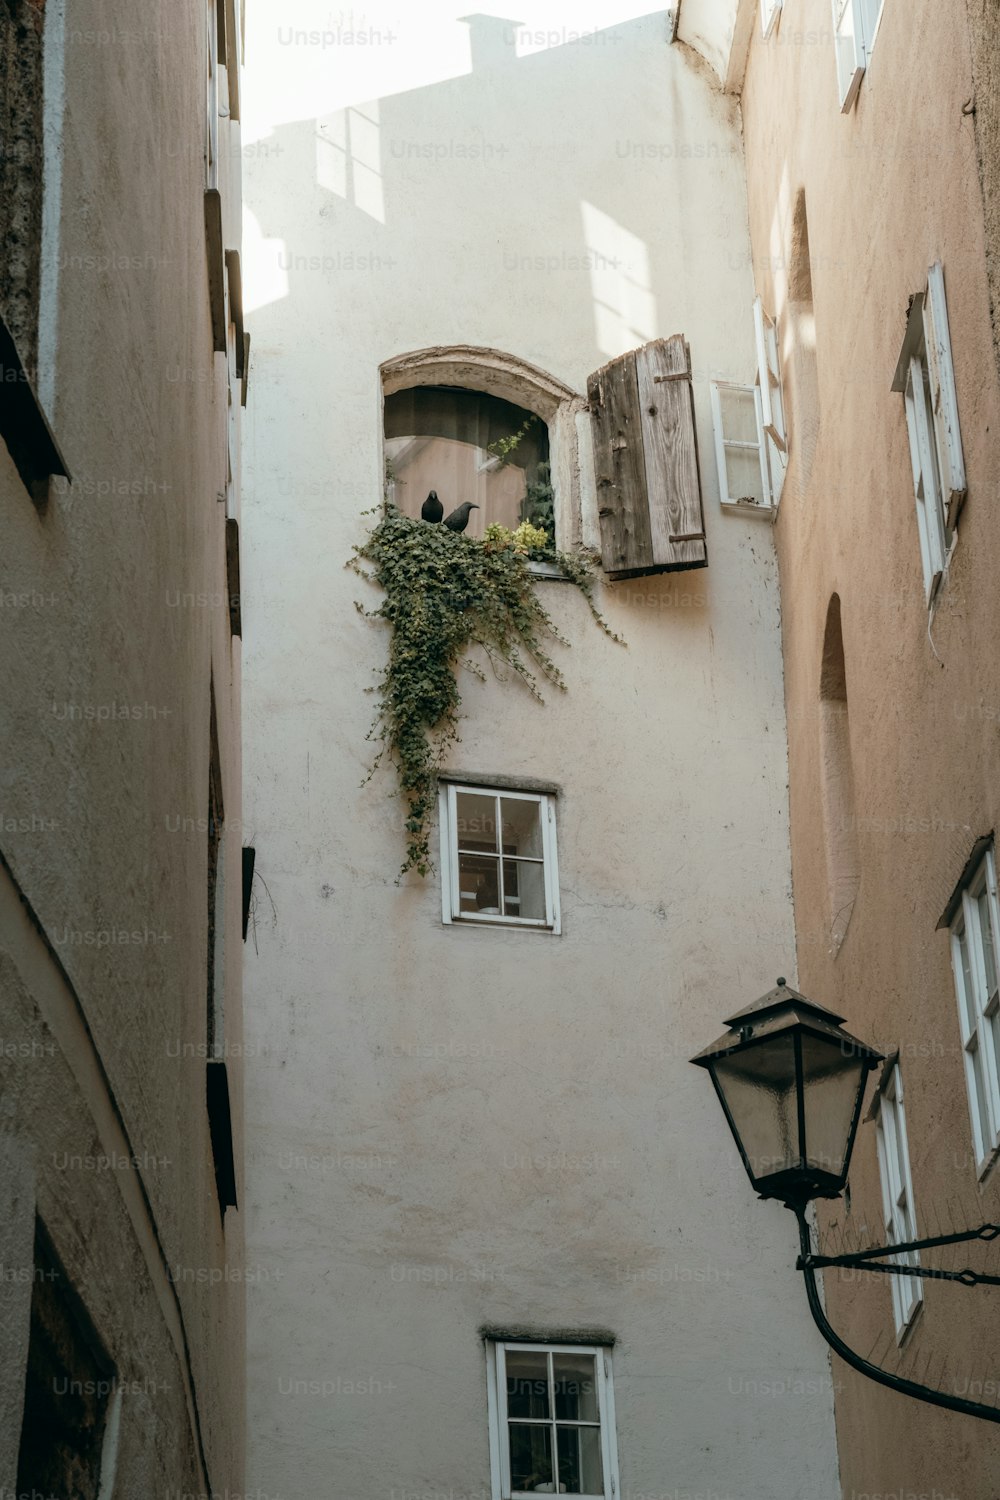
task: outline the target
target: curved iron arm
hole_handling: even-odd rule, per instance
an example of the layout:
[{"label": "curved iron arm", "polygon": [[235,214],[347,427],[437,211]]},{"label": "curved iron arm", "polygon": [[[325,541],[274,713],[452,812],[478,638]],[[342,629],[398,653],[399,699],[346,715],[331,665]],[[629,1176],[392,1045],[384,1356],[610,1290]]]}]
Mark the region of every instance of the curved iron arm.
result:
[{"label": "curved iron arm", "polygon": [[887,1371],[863,1358],[845,1343],[828,1322],[820,1300],[812,1254],[810,1234],[803,1204],[789,1204],[798,1221],[801,1253],[799,1267],[803,1273],[810,1310],[817,1327],[830,1347],[848,1364],[869,1378],[902,1394],[967,1415],[1000,1423],[1000,1408],[989,1406],[936,1390]]}]

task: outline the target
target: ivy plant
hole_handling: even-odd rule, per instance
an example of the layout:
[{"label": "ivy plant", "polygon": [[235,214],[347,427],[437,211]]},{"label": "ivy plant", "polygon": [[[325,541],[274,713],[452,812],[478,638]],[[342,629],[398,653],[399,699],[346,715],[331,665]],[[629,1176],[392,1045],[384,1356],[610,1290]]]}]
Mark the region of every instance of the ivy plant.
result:
[{"label": "ivy plant", "polygon": [[537,596],[531,561],[553,562],[585,598],[595,620],[610,637],[623,645],[597,610],[594,598],[595,565],[588,553],[561,553],[552,545],[548,533],[523,521],[514,532],[493,524],[481,540],[406,516],[387,501],[366,540],[357,546],[349,565],[385,591],[382,603],[372,611],[356,605],[365,616],[387,622],[391,628],[388,660],[377,685],[378,707],[369,737],[381,744],[368,778],[387,754],[396,766],[400,792],[406,803],[406,854],[400,875],[414,869],[423,877],[432,869],[429,838],[437,775],[445,750],[458,739],[460,704],[457,670],[463,664],[485,681],[485,673],[466,653],[481,646],[499,678],[503,661],[541,703],[539,677],[564,690],[564,676],[545,648],[551,638],[568,645]]}]

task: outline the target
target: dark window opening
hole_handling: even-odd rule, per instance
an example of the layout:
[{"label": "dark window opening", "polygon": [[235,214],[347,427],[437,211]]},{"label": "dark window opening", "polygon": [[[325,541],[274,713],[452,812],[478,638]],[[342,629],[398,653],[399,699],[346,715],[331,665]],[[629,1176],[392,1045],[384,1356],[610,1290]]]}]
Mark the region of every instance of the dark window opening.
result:
[{"label": "dark window opening", "polygon": [[481,538],[487,526],[498,523],[513,531],[525,519],[546,532],[555,541],[554,505],[550,474],[548,431],[545,422],[534,413],[498,397],[457,387],[429,386],[400,390],[386,397],[384,417],[387,492],[390,499],[407,516],[417,518],[430,491],[436,491],[446,516],[468,501],[478,508],[471,511],[466,535]]}]

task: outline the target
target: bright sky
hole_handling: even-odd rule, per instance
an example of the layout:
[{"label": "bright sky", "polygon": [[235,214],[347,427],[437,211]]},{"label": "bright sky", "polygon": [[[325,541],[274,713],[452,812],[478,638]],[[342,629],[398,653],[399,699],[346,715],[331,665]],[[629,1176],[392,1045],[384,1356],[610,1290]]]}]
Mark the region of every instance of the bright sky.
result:
[{"label": "bright sky", "polygon": [[671,0],[524,0],[511,6],[476,5],[474,0],[367,0],[355,7],[326,0],[253,0],[247,7],[246,63],[243,144],[265,138],[277,125],[328,114],[332,110],[438,82],[470,72],[469,29],[460,19],[473,14],[495,16],[517,24],[514,51],[519,55],[569,43],[581,35],[667,8]]}]

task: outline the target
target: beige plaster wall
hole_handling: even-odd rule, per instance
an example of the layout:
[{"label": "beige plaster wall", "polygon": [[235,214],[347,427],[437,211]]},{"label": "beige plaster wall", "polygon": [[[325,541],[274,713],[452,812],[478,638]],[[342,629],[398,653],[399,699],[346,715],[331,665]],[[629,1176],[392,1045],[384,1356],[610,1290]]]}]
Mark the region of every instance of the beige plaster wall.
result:
[{"label": "beige plaster wall", "polygon": [[[855,1031],[902,1055],[918,1231],[929,1235],[952,1219],[972,1224],[998,1216],[996,1181],[977,1186],[947,936],[934,928],[976,837],[997,826],[1000,675],[995,583],[1000,550],[996,513],[1000,419],[974,121],[962,111],[973,91],[967,11],[955,0],[886,1],[872,60],[852,114],[839,113],[827,0],[787,4],[769,45],[754,37],[743,101],[755,281],[778,326],[787,369],[811,351],[817,369],[815,402],[790,379],[791,460],[776,535],[781,581],[794,887],[800,988],[844,1014]],[[929,264],[943,261],[969,485],[956,547],[929,638],[902,397],[890,391],[910,294],[923,287]],[[834,1360],[843,1494],[932,1493],[976,1500],[994,1493],[1000,1445],[992,1427],[908,1401],[848,1372]],[[1000,1324],[988,1293],[932,1286],[902,1353],[896,1354],[888,1285],[845,1276],[826,1285],[833,1321],[862,1352],[960,1393],[995,1378],[994,1351]],[[827,607],[832,594],[840,594],[861,884],[840,950],[833,941],[822,808],[820,672]],[[829,1236],[881,1237],[873,1123],[859,1132],[850,1201],[821,1216]],[[816,347],[797,339],[788,290],[794,200],[806,188]]]},{"label": "beige plaster wall", "polygon": [[[250,1289],[249,1487],[304,1500],[329,1491],[370,1499],[485,1497],[491,1486],[482,1326],[612,1332],[622,1495],[829,1500],[836,1487],[829,1363],[795,1286],[793,1222],[754,1200],[706,1081],[686,1060],[718,1032],[720,1017],[792,971],[785,747],[775,567],[768,523],[720,511],[707,382],[752,376],[752,303],[738,109],[691,47],[669,45],[662,13],[518,54],[499,22],[480,19],[471,39],[460,15],[367,7],[365,47],[337,38],[322,0],[248,13],[248,291],[256,359],[248,413],[247,804],[266,890],[247,967],[249,1257],[282,1273]],[[403,854],[403,817],[389,766],[368,781],[373,675],[385,662],[386,634],[354,608],[379,596],[343,566],[382,495],[379,366],[409,351],[459,344],[504,351],[562,381],[579,406],[588,375],[615,353],[682,330],[691,342],[709,567],[600,589],[600,602],[628,650],[598,632],[577,593],[558,581],[538,585],[572,649],[554,648],[569,687],[539,707],[516,683],[462,674],[463,722],[455,769],[556,781],[563,935],[443,926],[438,877],[394,882]],[[596,534],[594,472],[572,421],[552,420],[565,535]]]},{"label": "beige plaster wall", "polygon": [[[238,1151],[241,1139],[239,642],[230,638],[224,571],[224,362],[211,348],[203,223],[204,7],[196,1],[67,0],[57,73],[66,87],[60,144],[45,165],[48,183],[63,181],[58,235],[45,243],[43,273],[59,298],[42,312],[57,337],[56,364],[41,375],[54,394],[49,416],[74,478],[37,509],[0,447],[4,547],[0,575],[0,853],[0,932],[3,1128],[17,1167],[0,1178],[15,1256],[3,1268],[21,1270],[37,1207],[120,1372],[142,1389],[123,1398],[118,1495],[242,1489],[243,1290],[241,1217],[230,1210],[223,1227],[215,1190],[205,1102],[206,840],[210,682],[214,680],[229,834],[226,890],[227,1002]],[[0,1484],[13,1491],[30,1284],[4,1283],[4,1348],[17,1353],[7,1369],[0,1441]],[[238,220],[238,132],[224,187],[230,218]]]}]

